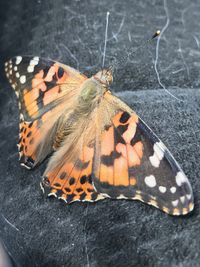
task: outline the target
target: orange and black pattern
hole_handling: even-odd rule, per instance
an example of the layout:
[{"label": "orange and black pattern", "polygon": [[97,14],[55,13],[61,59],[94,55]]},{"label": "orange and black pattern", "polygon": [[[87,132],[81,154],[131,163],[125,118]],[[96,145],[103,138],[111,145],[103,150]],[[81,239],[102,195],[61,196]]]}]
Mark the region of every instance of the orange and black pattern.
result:
[{"label": "orange and black pattern", "polygon": [[124,112],[120,112],[112,119],[113,123],[107,127],[102,135],[100,159],[99,167],[94,174],[94,184],[97,191],[111,198],[137,199],[161,209],[168,213],[175,215],[185,214],[193,209],[193,198],[191,186],[183,172],[168,150],[158,138],[143,122],[137,115]]},{"label": "orange and black pattern", "polygon": [[189,182],[186,176],[167,148],[140,118],[124,103],[118,98],[113,96],[109,90],[109,86],[112,80],[112,74],[110,69],[101,71],[92,77],[88,78],[74,69],[60,63],[35,57],[28,56],[24,57],[18,56],[6,62],[5,67],[6,75],[19,100],[20,122],[20,129],[18,146],[21,165],[31,169],[41,162],[50,154],[54,153],[49,162],[40,186],[46,195],[58,197],[68,203],[76,201],[95,201],[106,198],[139,200],[148,204],[154,206],[171,215],[184,215],[193,210],[193,193]]}]

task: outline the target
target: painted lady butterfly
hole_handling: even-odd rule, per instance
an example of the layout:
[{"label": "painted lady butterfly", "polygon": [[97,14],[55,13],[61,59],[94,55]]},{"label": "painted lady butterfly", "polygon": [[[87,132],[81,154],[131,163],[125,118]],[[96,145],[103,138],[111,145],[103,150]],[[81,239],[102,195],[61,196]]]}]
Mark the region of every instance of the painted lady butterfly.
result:
[{"label": "painted lady butterfly", "polygon": [[165,146],[143,121],[139,118],[131,108],[110,92],[109,86],[113,79],[111,69],[105,69],[88,78],[71,67],[49,60],[45,60],[38,57],[24,57],[18,56],[5,63],[6,74],[19,99],[20,119],[20,137],[18,145],[21,165],[31,169],[43,161],[49,154],[54,153],[49,162],[41,183],[42,189],[48,196],[52,195],[61,199],[68,203],[75,201],[95,201],[106,198],[125,199],[134,199],[143,201],[173,215],[185,215],[193,209],[193,195],[190,183],[178,164]]}]

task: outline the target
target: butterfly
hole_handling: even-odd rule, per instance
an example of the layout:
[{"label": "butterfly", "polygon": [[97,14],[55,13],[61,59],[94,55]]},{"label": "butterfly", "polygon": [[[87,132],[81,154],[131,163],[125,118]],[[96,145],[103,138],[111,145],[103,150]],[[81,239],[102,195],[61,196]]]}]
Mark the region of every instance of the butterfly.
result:
[{"label": "butterfly", "polygon": [[110,86],[113,80],[112,70],[108,68],[101,70],[89,78],[73,68],[55,61],[29,56],[16,56],[5,63],[5,69],[6,75],[19,100],[20,120],[19,126],[20,130],[18,147],[21,165],[29,169],[33,168],[42,162],[47,156],[52,155],[49,161],[41,182],[41,188],[46,195],[58,197],[68,203],[76,201],[88,201],[92,202],[107,198],[139,200],[156,207],[171,215],[184,215],[193,210],[193,195],[191,186],[186,176],[174,158],[166,147],[153,132],[129,106],[111,93]]}]

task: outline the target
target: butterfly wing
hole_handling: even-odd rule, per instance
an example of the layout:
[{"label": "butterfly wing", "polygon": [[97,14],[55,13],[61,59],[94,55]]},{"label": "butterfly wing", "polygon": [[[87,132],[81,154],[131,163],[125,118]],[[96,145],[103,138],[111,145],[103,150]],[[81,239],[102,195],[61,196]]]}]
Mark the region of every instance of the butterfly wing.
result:
[{"label": "butterfly wing", "polygon": [[74,131],[68,136],[63,144],[54,154],[49,163],[42,182],[42,187],[48,195],[53,195],[62,199],[69,203],[75,201],[95,201],[106,198],[125,199],[134,199],[142,201],[158,208],[169,214],[176,215],[186,214],[193,209],[193,195],[191,187],[187,178],[176,161],[166,147],[141,119],[125,104],[117,98],[108,93],[106,93],[98,108],[91,114],[83,120],[77,116],[76,123],[73,127]]},{"label": "butterfly wing", "polygon": [[68,113],[73,105],[73,101],[81,85],[87,78],[74,69],[70,67],[54,61],[42,59],[38,57],[32,57],[26,56],[24,57],[18,56],[11,59],[5,63],[5,69],[6,75],[19,100],[20,118],[20,137],[18,145],[21,165],[23,165],[28,168],[32,168],[38,163],[42,161],[53,149],[55,136],[62,124],[63,119],[61,116],[63,112]]},{"label": "butterfly wing", "polygon": [[100,138],[97,143],[93,161],[93,178],[94,186],[97,192],[105,197],[118,198],[136,199],[157,207],[167,213],[175,215],[188,214],[193,208],[193,193],[189,182],[186,176],[169,151],[165,146],[146,124],[132,111],[117,98],[107,93],[105,96],[106,103],[104,108],[108,113],[111,108],[116,111],[109,123],[105,126]]},{"label": "butterfly wing", "polygon": [[92,175],[94,152],[95,148],[94,143],[95,137],[97,133],[90,115],[86,118],[81,118],[75,117],[75,122],[73,126],[74,131],[70,131],[61,147],[57,150],[51,158],[49,162],[46,170],[43,176],[41,186],[43,190],[48,196],[52,195],[61,199],[68,203],[76,201],[95,201],[104,198],[102,195],[97,193],[93,185]]}]

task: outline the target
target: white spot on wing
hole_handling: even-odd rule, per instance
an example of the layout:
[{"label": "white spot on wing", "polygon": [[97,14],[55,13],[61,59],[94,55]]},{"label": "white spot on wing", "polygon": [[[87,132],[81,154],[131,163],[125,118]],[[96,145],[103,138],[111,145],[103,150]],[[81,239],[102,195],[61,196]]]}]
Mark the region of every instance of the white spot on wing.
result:
[{"label": "white spot on wing", "polygon": [[20,81],[23,85],[26,81],[26,76],[24,75],[23,74],[20,78]]},{"label": "white spot on wing", "polygon": [[30,64],[27,69],[28,72],[31,73],[34,71],[34,66],[30,66]]},{"label": "white spot on wing", "polygon": [[152,188],[153,187],[157,186],[156,185],[156,180],[154,176],[152,175],[148,176],[146,176],[144,180],[147,186]]},{"label": "white spot on wing", "polygon": [[154,166],[156,168],[158,168],[160,164],[160,162],[163,158],[164,156],[164,152],[166,148],[165,148],[164,144],[160,141],[161,142],[156,142],[153,147],[154,151],[154,154],[153,155],[149,157],[149,159],[153,167]]},{"label": "white spot on wing", "polygon": [[171,187],[170,189],[171,193],[175,193],[176,191],[176,187]]},{"label": "white spot on wing", "polygon": [[29,67],[28,65],[27,71],[30,73],[34,72],[34,68],[37,64],[38,66],[39,61],[39,57],[34,57],[34,58],[30,60]]},{"label": "white spot on wing", "polygon": [[20,64],[21,60],[22,62],[22,57],[21,56],[17,56],[16,59],[16,65]]},{"label": "white spot on wing", "polygon": [[180,199],[183,204],[185,201],[185,196],[181,196]]},{"label": "white spot on wing", "polygon": [[37,56],[36,55],[33,59],[33,60],[38,61],[39,61],[39,57]]},{"label": "white spot on wing", "polygon": [[183,172],[179,171],[176,176],[176,182],[178,186],[181,186],[184,182],[188,183],[187,177],[186,176]]},{"label": "white spot on wing", "polygon": [[178,204],[179,200],[178,199],[173,201],[172,200],[172,204],[175,208]]},{"label": "white spot on wing", "polygon": [[159,190],[161,193],[165,193],[167,189],[165,189],[167,188],[163,186],[159,186]]},{"label": "white spot on wing", "polygon": [[153,156],[150,156],[149,159],[153,167],[154,166],[156,168],[158,168],[160,163],[160,161],[154,152]]}]

